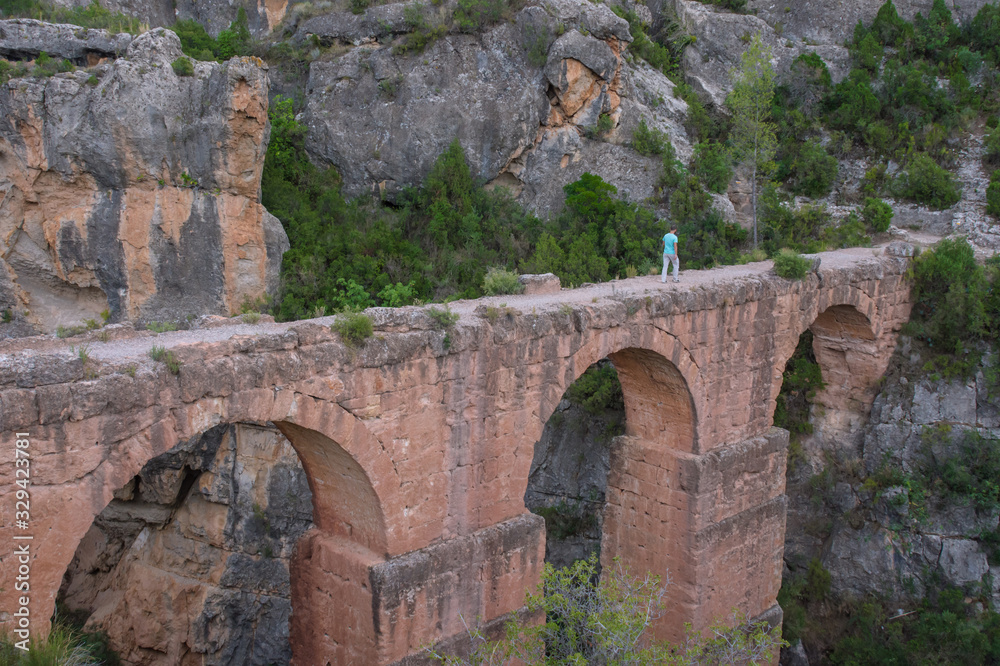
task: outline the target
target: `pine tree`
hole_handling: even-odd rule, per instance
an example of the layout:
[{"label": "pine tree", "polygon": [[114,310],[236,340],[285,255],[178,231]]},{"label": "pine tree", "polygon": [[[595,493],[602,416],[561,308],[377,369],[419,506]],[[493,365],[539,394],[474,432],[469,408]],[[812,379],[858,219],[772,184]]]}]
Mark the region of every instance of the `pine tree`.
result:
[{"label": "pine tree", "polygon": [[757,194],[760,180],[774,168],[773,161],[777,146],[775,125],[770,121],[775,85],[775,74],[771,61],[772,54],[770,47],[765,46],[760,31],[754,35],[749,46],[742,56],[740,66],[732,71],[734,87],[726,102],[733,116],[731,135],[735,160],[750,167],[752,174],[753,236],[755,249],[758,242],[758,227]]}]

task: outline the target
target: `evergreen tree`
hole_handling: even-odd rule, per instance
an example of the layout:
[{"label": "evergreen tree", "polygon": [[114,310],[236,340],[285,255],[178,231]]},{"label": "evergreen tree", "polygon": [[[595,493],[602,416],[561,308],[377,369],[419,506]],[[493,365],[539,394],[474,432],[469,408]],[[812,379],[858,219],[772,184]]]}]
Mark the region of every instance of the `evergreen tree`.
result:
[{"label": "evergreen tree", "polygon": [[773,169],[773,159],[777,148],[776,129],[771,120],[772,101],[775,89],[775,74],[771,61],[771,48],[764,45],[761,33],[757,32],[741,58],[741,65],[732,72],[734,87],[726,102],[732,113],[733,119],[731,138],[735,160],[751,168],[753,216],[753,237],[755,249],[758,242],[758,227],[757,194],[760,180]]}]

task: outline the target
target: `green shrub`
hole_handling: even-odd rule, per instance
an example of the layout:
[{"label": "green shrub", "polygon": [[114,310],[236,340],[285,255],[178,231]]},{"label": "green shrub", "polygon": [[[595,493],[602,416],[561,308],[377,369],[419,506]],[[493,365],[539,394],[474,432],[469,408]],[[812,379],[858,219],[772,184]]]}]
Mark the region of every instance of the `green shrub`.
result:
[{"label": "green shrub", "polygon": [[967,361],[964,365],[970,372],[979,360],[977,341],[995,338],[1000,332],[1000,305],[995,292],[1000,276],[992,267],[990,272],[976,263],[972,247],[963,239],[944,239],[932,250],[924,252],[913,261],[913,311],[907,329],[911,334],[927,343],[934,353],[950,355]]},{"label": "green shrub", "polygon": [[372,319],[366,314],[362,312],[349,312],[339,315],[331,326],[331,330],[339,335],[346,345],[353,346],[359,345],[372,336],[374,331]]},{"label": "green shrub", "polygon": [[984,154],[983,159],[987,164],[995,166],[1000,166],[1000,124],[986,136],[984,143]]},{"label": "green shrub", "polygon": [[173,61],[171,65],[175,74],[182,77],[190,76],[194,76],[194,68],[191,59],[186,56],[181,56]]},{"label": "green shrub", "polygon": [[692,160],[691,171],[701,179],[708,190],[719,194],[724,193],[727,189],[733,173],[732,162],[732,157],[728,150],[720,143],[712,141],[696,143]]},{"label": "green shrub", "polygon": [[539,507],[532,512],[540,516],[545,520],[547,538],[561,540],[583,534],[597,526],[597,517],[592,508],[585,502],[569,502],[561,499],[558,503],[548,506]]},{"label": "green shrub", "polygon": [[703,215],[680,225],[679,234],[683,241],[683,253],[686,266],[690,269],[708,268],[718,265],[734,264],[739,261],[741,249],[747,244],[748,232],[737,224],[726,222],[720,213],[713,209],[708,209]]},{"label": "green shrub", "polygon": [[1000,170],[995,170],[991,176],[990,182],[987,188],[986,197],[987,195],[987,213],[995,217],[1000,218]]},{"label": "green shrub", "polygon": [[852,54],[857,66],[873,74],[877,74],[879,70],[884,53],[884,49],[872,33],[868,33],[856,47]]},{"label": "green shrub", "polygon": [[771,255],[777,253],[779,249],[784,247],[810,253],[822,250],[824,244],[820,239],[823,232],[829,225],[831,217],[825,205],[805,205],[797,209],[792,209],[774,184],[768,184],[764,189],[759,201],[760,217],[762,229],[763,247]]},{"label": "green shrub", "polygon": [[460,317],[458,313],[454,313],[447,307],[443,308],[430,307],[426,311],[429,316],[434,320],[436,327],[442,329],[449,328],[459,321]]},{"label": "green shrub", "polygon": [[961,199],[961,188],[951,173],[939,166],[926,154],[920,153],[911,160],[906,171],[898,176],[892,187],[897,195],[939,210],[953,206]]},{"label": "green shrub", "polygon": [[867,226],[879,234],[888,231],[894,212],[891,205],[879,199],[869,198],[865,199],[862,211],[862,218]]},{"label": "green shrub", "polygon": [[828,153],[825,148],[815,141],[810,140],[800,145],[791,162],[787,182],[793,193],[815,198],[826,196],[831,190],[838,174],[839,166],[837,159]]},{"label": "green shrub", "polygon": [[826,228],[822,233],[822,237],[828,245],[838,248],[869,246],[872,240],[866,233],[866,225],[858,215],[852,211],[841,223],[835,226]]},{"label": "green shrub", "polygon": [[633,40],[629,46],[629,52],[644,60],[652,67],[671,77],[676,77],[680,70],[680,61],[684,48],[693,41],[692,37],[685,33],[679,24],[664,12],[660,18],[662,23],[655,39],[649,36],[649,26],[642,21],[634,11],[624,9],[620,4],[615,4],[611,6],[614,12],[628,21]]},{"label": "green shrub", "polygon": [[529,63],[535,67],[540,68],[546,64],[549,50],[553,39],[548,26],[543,24],[541,27],[537,27],[532,24],[527,24],[524,29],[522,45],[526,54]]},{"label": "green shrub", "polygon": [[785,248],[780,251],[774,258],[774,269],[777,275],[786,279],[797,280],[801,280],[808,274],[810,267],[810,261],[792,250]]},{"label": "green shrub", "polygon": [[171,29],[180,39],[184,54],[196,60],[209,61],[216,59],[217,44],[215,39],[209,35],[203,26],[193,19],[183,19],[175,22]]},{"label": "green shrub", "polygon": [[638,126],[633,133],[632,140],[630,144],[632,148],[641,154],[646,156],[657,155],[662,155],[670,144],[669,136],[657,129],[648,127],[645,118],[642,118]]},{"label": "green shrub", "polygon": [[797,441],[805,434],[811,434],[813,430],[810,418],[811,406],[817,392],[825,387],[820,366],[817,362],[813,350],[813,334],[808,330],[801,335],[795,351],[785,366],[781,388],[776,403],[773,422],[775,426],[788,430],[792,441]]},{"label": "green shrub", "polygon": [[616,370],[612,364],[607,362],[603,362],[594,365],[587,369],[568,389],[565,396],[570,402],[584,409],[587,413],[595,415],[610,411],[624,411],[624,402],[622,389]]},{"label": "green shrub", "polygon": [[146,323],[145,328],[154,332],[159,333],[174,331],[176,331],[178,327],[176,323],[172,322],[163,322],[151,321]]},{"label": "green shrub", "polygon": [[453,15],[454,24],[459,31],[470,33],[477,32],[489,25],[498,22],[506,15],[519,9],[523,3],[518,0],[459,0]]},{"label": "green shrub", "polygon": [[248,18],[245,9],[241,6],[238,10],[236,18],[227,29],[220,32],[216,39],[217,49],[216,54],[220,60],[224,61],[237,56],[249,55],[252,43],[251,36],[248,27]]},{"label": "green shrub", "polygon": [[501,267],[490,267],[484,277],[483,286],[483,293],[488,296],[518,294],[524,291],[524,286],[519,280],[518,274],[514,272]]},{"label": "green shrub", "polygon": [[659,187],[669,189],[676,188],[682,181],[686,171],[682,163],[677,159],[675,149],[669,141],[665,144],[662,159],[662,168],[658,183]]}]

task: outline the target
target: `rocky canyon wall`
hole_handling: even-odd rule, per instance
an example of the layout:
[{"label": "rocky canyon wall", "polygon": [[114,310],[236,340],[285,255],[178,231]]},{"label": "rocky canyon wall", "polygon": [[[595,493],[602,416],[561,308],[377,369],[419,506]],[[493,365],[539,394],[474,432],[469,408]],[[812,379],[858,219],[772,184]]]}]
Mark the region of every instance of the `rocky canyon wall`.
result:
[{"label": "rocky canyon wall", "polygon": [[[521,10],[513,19],[478,34],[447,34],[419,54],[402,53],[393,39],[408,30],[404,15],[420,7],[410,2],[371,7],[361,17],[335,12],[300,23],[294,40],[346,45],[349,50],[338,58],[311,64],[304,117],[309,129],[307,148],[317,160],[337,167],[349,196],[373,191],[392,198],[405,187],[420,184],[436,158],[457,137],[477,178],[508,187],[526,206],[542,214],[558,212],[564,196],[562,187],[590,170],[619,188],[620,193],[636,201],[654,195],[660,160],[639,155],[625,146],[641,118],[670,135],[683,160],[691,154],[683,124],[687,106],[672,95],[674,85],[661,74],[626,58],[627,44],[632,41],[628,23],[614,14],[607,5],[571,0],[547,0]],[[612,124],[599,141],[595,131],[603,113]]]},{"label": "rocky canyon wall", "polygon": [[295,543],[312,525],[312,496],[297,453],[277,430],[246,425],[217,426],[152,460],[115,495],[84,537],[64,578],[60,595],[65,608],[88,617],[87,628],[104,631],[121,658],[136,666],[194,663],[264,665],[288,663],[290,658],[289,619],[291,612],[289,563]]},{"label": "rocky canyon wall", "polygon": [[178,76],[170,64],[182,55],[178,38],[171,32],[159,29],[132,39],[123,57],[88,70],[35,78],[13,79],[0,89],[0,306],[21,313],[43,331],[77,323],[107,310],[111,320],[166,320],[193,314],[228,314],[276,289],[281,256],[288,242],[280,223],[259,204],[261,171],[269,133],[267,67],[256,58],[236,58],[224,64],[195,62],[193,76]]}]

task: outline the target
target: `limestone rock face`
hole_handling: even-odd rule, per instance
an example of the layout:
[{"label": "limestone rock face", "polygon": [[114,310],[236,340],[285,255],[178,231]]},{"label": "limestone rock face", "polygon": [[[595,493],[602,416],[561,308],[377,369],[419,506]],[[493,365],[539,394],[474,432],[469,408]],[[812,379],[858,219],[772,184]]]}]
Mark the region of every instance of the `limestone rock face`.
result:
[{"label": "limestone rock face", "polygon": [[0,89],[0,193],[0,275],[0,305],[28,311],[30,320],[44,330],[94,317],[107,308],[113,319],[169,319],[194,314],[231,314],[246,299],[257,299],[276,286],[277,272],[287,239],[279,223],[259,204],[261,171],[269,133],[266,71],[259,60],[240,57],[223,64],[196,62],[193,77],[177,77],[170,63],[181,55],[179,40],[172,32],[157,29],[132,40],[125,57],[98,68],[95,74],[77,71],[48,78],[12,80]]},{"label": "limestone rock face", "polygon": [[57,25],[29,19],[0,20],[0,56],[9,59],[33,59],[43,52],[54,58],[68,59],[78,65],[95,65],[103,59],[116,57],[125,53],[133,38],[129,33],[112,34],[104,30],[92,30],[69,25]]},{"label": "limestone rock face", "polygon": [[289,563],[295,543],[312,525],[311,494],[300,461],[288,441],[276,430],[247,426],[219,426],[146,463],[139,475],[119,491],[82,540],[60,590],[67,607],[89,614],[88,627],[106,631],[113,647],[128,664],[139,665],[194,663],[264,665],[290,663],[289,618],[291,612]]},{"label": "limestone rock face", "polygon": [[[818,535],[807,517],[810,499],[790,491],[789,522],[785,559],[793,568],[818,555],[832,576],[832,589],[837,593],[859,596],[874,592],[896,599],[918,598],[942,581],[958,587],[981,582],[989,569],[985,547],[979,542],[983,534],[997,530],[1000,513],[957,499],[946,500],[928,499],[923,504],[926,515],[914,516],[908,489],[902,486],[886,488],[877,493],[859,484],[841,483],[823,493],[826,507],[820,510],[826,521],[834,517],[829,535]],[[863,469],[868,476],[886,467],[917,475],[929,455],[941,461],[957,452],[955,437],[927,436],[944,423],[954,436],[971,429],[991,438],[1000,437],[996,401],[990,399],[983,370],[969,380],[928,379],[920,369],[924,362],[904,337],[887,373],[884,389],[875,398],[868,423],[856,433],[856,441],[844,443],[850,453],[840,458]],[[1000,594],[993,594],[993,606],[1000,606]],[[812,525],[819,524],[818,514],[812,514]]]},{"label": "limestone rock face", "polygon": [[353,195],[376,188],[391,194],[420,182],[440,153],[456,138],[460,141],[476,177],[493,179],[512,157],[530,146],[549,109],[541,73],[527,65],[523,50],[509,46],[519,42],[516,25],[504,24],[480,36],[449,34],[418,56],[394,56],[391,48],[356,48],[334,62],[316,62],[311,66],[304,119],[308,126],[307,149],[321,160],[336,166],[343,178],[345,192]]},{"label": "limestone rock face", "polygon": [[[781,26],[781,34],[788,38],[826,45],[841,44],[852,37],[854,27],[859,20],[871,24],[884,0],[801,0],[781,2],[774,0],[749,0],[747,8],[773,27]],[[990,0],[950,0],[947,4],[957,22],[962,23],[969,21]],[[933,6],[933,0],[895,0],[894,5],[902,18],[911,20],[920,12],[926,17]]]},{"label": "limestone rock face", "polygon": [[[391,198],[403,188],[420,183],[439,154],[457,137],[477,178],[510,188],[525,206],[540,214],[557,213],[563,202],[563,187],[589,170],[618,187],[620,194],[636,201],[653,195],[659,171],[659,158],[644,158],[625,146],[641,119],[670,136],[682,160],[691,154],[683,124],[687,105],[673,97],[673,83],[645,65],[626,62],[623,53],[631,39],[628,24],[604,5],[576,0],[545,0],[540,5],[524,8],[513,20],[478,35],[449,34],[418,55],[399,55],[385,41],[406,30],[406,3],[377,6],[358,16],[334,13],[301,22],[295,39],[357,45],[335,61],[314,63],[311,68],[304,117],[309,129],[306,146],[314,157],[337,168],[344,180],[344,192],[350,196],[372,191]],[[603,114],[611,120],[611,129],[598,137],[595,130]]]},{"label": "limestone rock face", "polygon": [[835,83],[844,78],[850,69],[848,53],[840,41],[816,44],[790,40],[761,18],[751,15],[729,13],[693,0],[668,0],[666,4],[675,13],[680,24],[696,40],[684,52],[683,64],[686,79],[700,93],[704,95],[716,105],[721,106],[732,87],[730,71],[739,65],[741,54],[746,50],[748,37],[760,31],[766,45],[772,48],[772,62],[779,77],[787,74],[794,60],[801,55],[814,51],[825,61]]},{"label": "limestone rock face", "polygon": [[[138,18],[152,26],[169,27],[178,19],[192,19],[200,22],[213,37],[228,27],[237,16],[238,10],[241,6],[246,10],[249,28],[253,34],[260,36],[268,33],[281,22],[289,8],[302,0],[251,0],[239,3],[226,0],[100,0],[100,4],[105,8]],[[54,5],[66,7],[87,7],[93,0],[53,0]]]}]

